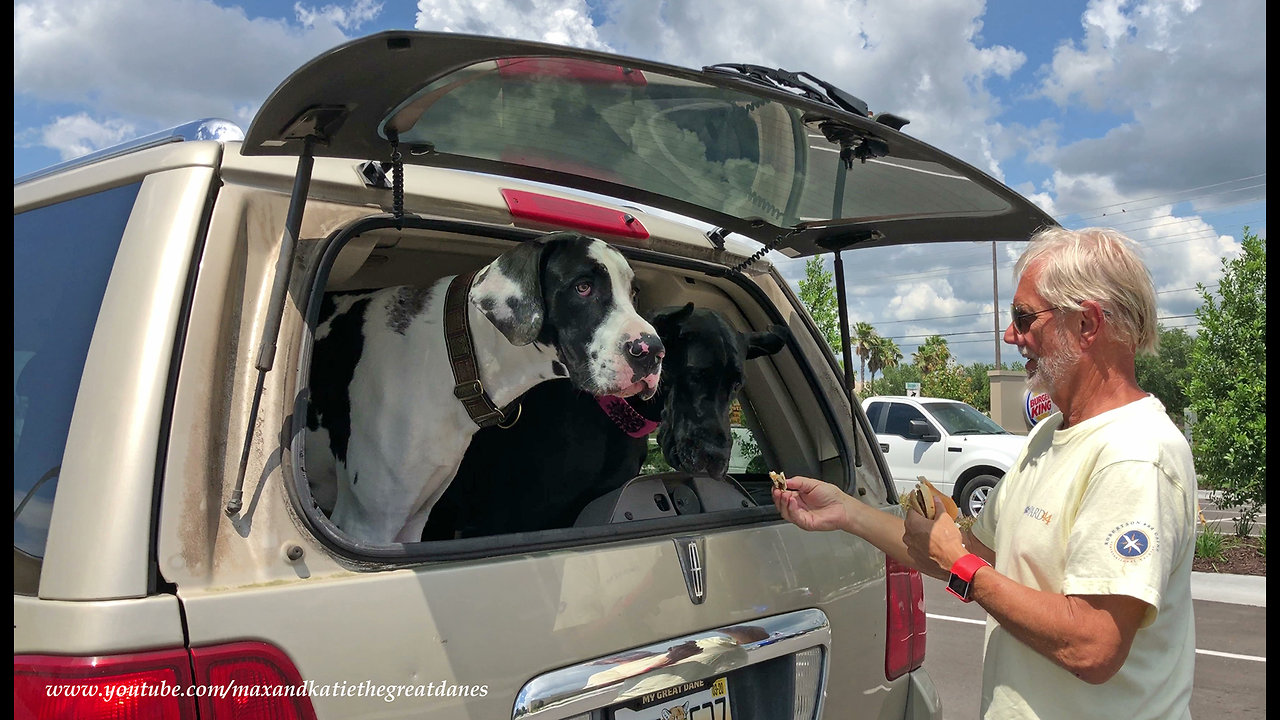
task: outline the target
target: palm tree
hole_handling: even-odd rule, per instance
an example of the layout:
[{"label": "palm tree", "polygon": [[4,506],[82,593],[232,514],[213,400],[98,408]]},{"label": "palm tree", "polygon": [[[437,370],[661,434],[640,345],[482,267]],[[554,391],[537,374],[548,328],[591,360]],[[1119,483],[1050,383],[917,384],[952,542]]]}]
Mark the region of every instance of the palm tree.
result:
[{"label": "palm tree", "polygon": [[899,362],[903,359],[903,355],[894,341],[884,337],[877,337],[870,349],[867,364],[872,376],[872,394],[874,394],[874,379],[876,373],[886,368],[893,368],[898,366]]},{"label": "palm tree", "polygon": [[922,376],[946,369],[950,365],[951,355],[946,340],[939,335],[934,335],[928,337],[917,349],[912,358],[913,363],[920,371]]},{"label": "palm tree", "polygon": [[879,337],[876,331],[870,323],[860,322],[854,326],[854,338],[857,344],[855,350],[861,361],[859,385],[864,385],[866,378],[866,367],[872,348]]}]

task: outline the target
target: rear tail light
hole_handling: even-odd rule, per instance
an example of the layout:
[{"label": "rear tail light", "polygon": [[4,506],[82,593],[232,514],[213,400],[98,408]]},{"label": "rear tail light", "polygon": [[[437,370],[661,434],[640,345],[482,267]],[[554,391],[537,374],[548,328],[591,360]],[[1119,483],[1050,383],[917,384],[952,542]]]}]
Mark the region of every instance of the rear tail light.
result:
[{"label": "rear tail light", "polygon": [[885,657],[885,674],[887,679],[892,680],[920,667],[924,662],[926,633],[923,584],[919,573],[888,557],[886,561],[887,581],[887,633]]},{"label": "rear tail light", "polygon": [[[292,662],[279,648],[260,642],[242,642],[230,644],[192,649],[195,677],[210,688],[231,688],[225,695],[211,693],[198,699],[202,718],[251,718],[263,720],[314,720],[315,716],[309,698],[300,692],[305,685]],[[235,692],[248,688],[250,692]],[[255,693],[258,688],[265,691]]]},{"label": "rear tail light", "polygon": [[194,699],[176,696],[169,692],[175,688],[186,688],[193,685],[189,659],[186,650],[175,650],[96,657],[14,656],[14,718],[52,719],[75,718],[79,720],[196,719]]},{"label": "rear tail light", "polygon": [[315,714],[298,671],[281,650],[263,643],[247,642],[209,647],[90,657],[14,655],[14,718],[98,720],[182,720],[234,718],[238,720],[314,720]]},{"label": "rear tail light", "polygon": [[503,188],[501,193],[513,218],[560,227],[569,227],[592,233],[602,233],[637,239],[649,238],[649,233],[639,219],[629,214],[592,204],[538,193]]}]

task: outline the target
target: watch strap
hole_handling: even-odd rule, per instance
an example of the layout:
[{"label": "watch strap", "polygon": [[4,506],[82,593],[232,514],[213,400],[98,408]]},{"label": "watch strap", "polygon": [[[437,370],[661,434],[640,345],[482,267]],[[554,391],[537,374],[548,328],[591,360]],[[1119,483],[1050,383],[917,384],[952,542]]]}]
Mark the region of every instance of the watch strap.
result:
[{"label": "watch strap", "polygon": [[976,554],[970,553],[957,560],[953,565],[950,572],[961,580],[967,583],[971,583],[974,575],[979,568],[984,567],[990,567],[989,563]]},{"label": "watch strap", "polygon": [[951,574],[946,588],[949,593],[964,602],[971,602],[972,586],[973,577],[978,569],[985,566],[990,568],[990,564],[975,554],[970,553],[958,559],[951,569]]}]

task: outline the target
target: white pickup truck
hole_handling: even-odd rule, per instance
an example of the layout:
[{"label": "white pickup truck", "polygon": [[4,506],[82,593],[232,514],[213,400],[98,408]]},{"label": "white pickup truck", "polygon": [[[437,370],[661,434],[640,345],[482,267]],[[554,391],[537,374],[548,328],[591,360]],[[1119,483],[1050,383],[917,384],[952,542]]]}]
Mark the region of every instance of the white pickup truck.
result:
[{"label": "white pickup truck", "polygon": [[985,504],[990,491],[1012,465],[1027,437],[1008,432],[982,412],[965,403],[949,399],[893,396],[876,396],[864,399],[863,404],[899,492],[907,491],[915,485],[919,476],[924,476],[941,491],[950,494],[965,515],[977,515]]}]

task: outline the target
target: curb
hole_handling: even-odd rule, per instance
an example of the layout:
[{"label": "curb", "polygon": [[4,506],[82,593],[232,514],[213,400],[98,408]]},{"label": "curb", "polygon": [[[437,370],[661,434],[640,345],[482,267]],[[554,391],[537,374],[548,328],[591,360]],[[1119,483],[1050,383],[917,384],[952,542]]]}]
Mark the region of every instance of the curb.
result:
[{"label": "curb", "polygon": [[1193,572],[1191,574],[1191,592],[1193,600],[1197,600],[1245,605],[1266,608],[1266,576],[1237,575],[1220,573]]}]

